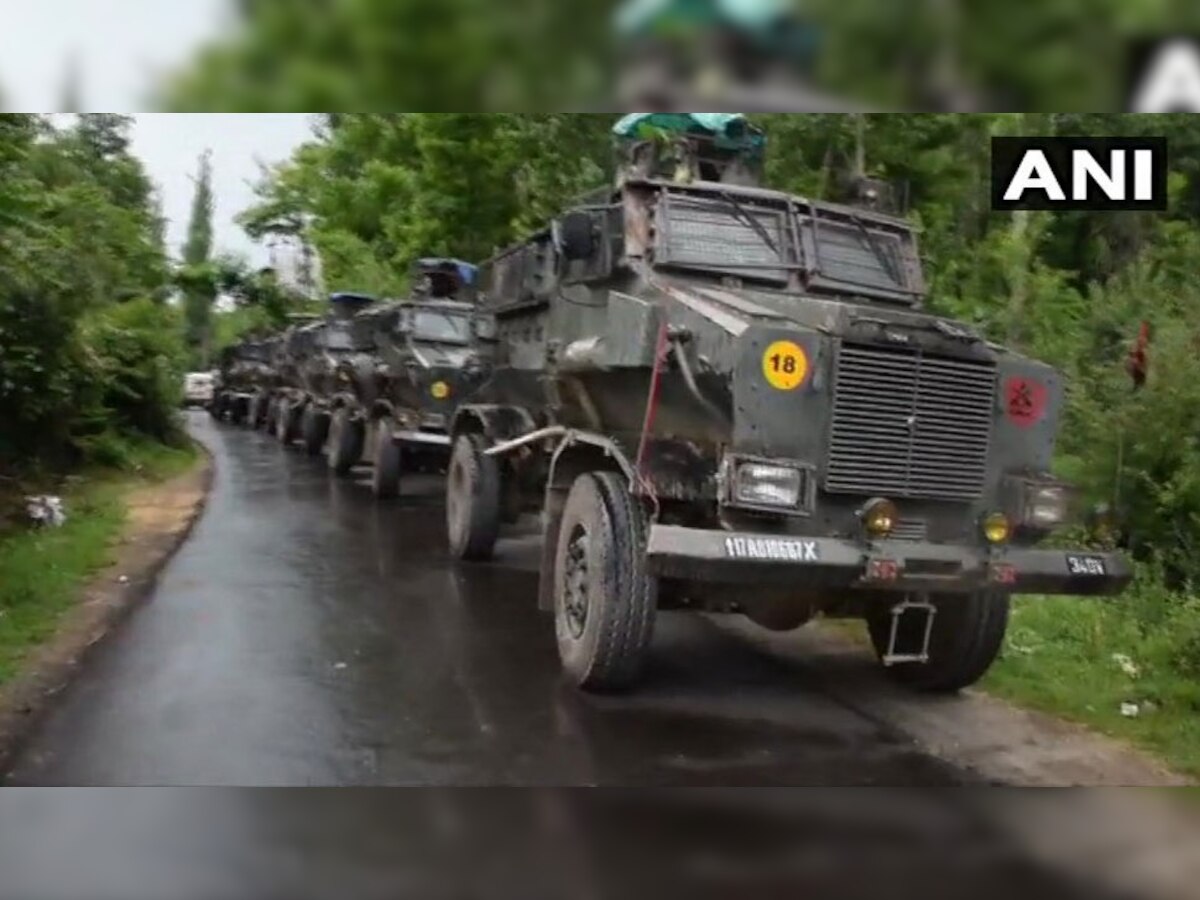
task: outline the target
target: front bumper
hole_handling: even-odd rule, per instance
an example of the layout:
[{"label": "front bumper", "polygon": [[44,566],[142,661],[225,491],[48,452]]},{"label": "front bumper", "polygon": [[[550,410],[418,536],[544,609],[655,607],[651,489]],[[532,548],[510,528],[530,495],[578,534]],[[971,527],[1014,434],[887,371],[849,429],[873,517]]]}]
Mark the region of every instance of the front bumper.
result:
[{"label": "front bumper", "polygon": [[648,539],[647,554],[649,572],[661,576],[722,583],[794,585],[878,591],[968,592],[985,589],[1012,594],[1049,594],[1101,596],[1119,594],[1133,578],[1126,560],[1118,554],[1007,547],[995,550],[970,546],[898,541],[858,542],[835,538],[807,538],[652,525]]}]

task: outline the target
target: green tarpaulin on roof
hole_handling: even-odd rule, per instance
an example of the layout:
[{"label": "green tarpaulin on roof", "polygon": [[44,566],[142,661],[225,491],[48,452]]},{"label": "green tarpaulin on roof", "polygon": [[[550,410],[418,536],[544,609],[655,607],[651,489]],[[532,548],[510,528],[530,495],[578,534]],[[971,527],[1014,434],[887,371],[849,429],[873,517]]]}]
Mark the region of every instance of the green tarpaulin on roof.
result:
[{"label": "green tarpaulin on roof", "polygon": [[615,125],[613,131],[618,137],[637,139],[648,138],[659,132],[670,132],[688,134],[700,134],[712,137],[717,145],[732,150],[761,150],[765,144],[765,138],[760,130],[750,124],[744,115],[739,113],[634,113],[625,116]]},{"label": "green tarpaulin on roof", "polygon": [[790,0],[630,0],[619,9],[616,18],[618,30],[624,34],[641,33],[666,25],[704,26],[721,23],[730,24],[749,31],[764,31],[793,9]]}]

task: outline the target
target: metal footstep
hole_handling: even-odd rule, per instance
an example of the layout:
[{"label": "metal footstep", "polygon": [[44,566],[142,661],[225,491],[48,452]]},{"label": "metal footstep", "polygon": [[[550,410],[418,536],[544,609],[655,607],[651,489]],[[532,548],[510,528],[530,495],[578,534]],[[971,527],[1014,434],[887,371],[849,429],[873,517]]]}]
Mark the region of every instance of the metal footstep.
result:
[{"label": "metal footstep", "polygon": [[[888,667],[910,663],[927,664],[930,658],[929,653],[933,624],[937,611],[936,607],[924,599],[914,600],[907,598],[891,608],[891,625],[887,651],[882,660],[883,666]],[[918,653],[912,652],[911,648],[906,648],[909,652],[900,652],[901,648],[897,647],[901,619],[906,615],[921,615],[925,615],[925,622],[922,645]]]}]

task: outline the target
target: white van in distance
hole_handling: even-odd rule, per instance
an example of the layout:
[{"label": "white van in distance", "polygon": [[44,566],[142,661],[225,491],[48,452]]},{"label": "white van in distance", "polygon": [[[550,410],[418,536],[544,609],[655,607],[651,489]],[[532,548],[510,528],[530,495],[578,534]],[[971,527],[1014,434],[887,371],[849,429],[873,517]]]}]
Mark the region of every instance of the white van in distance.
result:
[{"label": "white van in distance", "polygon": [[203,372],[192,372],[185,376],[184,406],[207,406],[213,401],[215,386],[215,379],[213,373]]}]

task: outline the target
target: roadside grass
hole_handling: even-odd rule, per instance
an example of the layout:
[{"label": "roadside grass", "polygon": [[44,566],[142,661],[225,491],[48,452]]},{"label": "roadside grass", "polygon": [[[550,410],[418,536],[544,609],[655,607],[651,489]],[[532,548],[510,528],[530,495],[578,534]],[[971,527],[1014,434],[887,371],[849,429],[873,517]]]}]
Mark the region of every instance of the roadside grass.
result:
[{"label": "roadside grass", "polygon": [[13,677],[29,651],[52,636],[61,616],[77,602],[79,591],[88,577],[111,561],[111,549],[126,519],[125,500],[134,488],[182,474],[195,463],[199,451],[190,445],[183,449],[154,444],[125,444],[122,468],[93,469],[69,478],[55,492],[63,496],[68,520],[60,529],[12,529],[0,533],[0,686]]},{"label": "roadside grass", "polygon": [[1200,599],[1165,587],[1160,576],[1147,567],[1124,596],[1103,600],[1028,597],[1015,601],[1004,653],[980,687],[989,693],[1076,722],[1148,750],[1178,772],[1200,776]]}]

